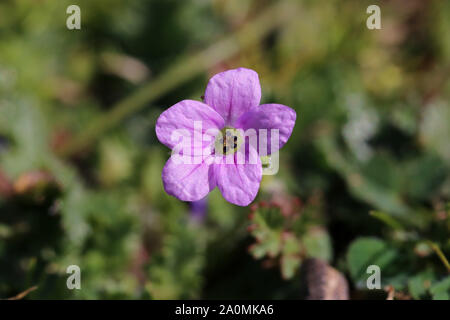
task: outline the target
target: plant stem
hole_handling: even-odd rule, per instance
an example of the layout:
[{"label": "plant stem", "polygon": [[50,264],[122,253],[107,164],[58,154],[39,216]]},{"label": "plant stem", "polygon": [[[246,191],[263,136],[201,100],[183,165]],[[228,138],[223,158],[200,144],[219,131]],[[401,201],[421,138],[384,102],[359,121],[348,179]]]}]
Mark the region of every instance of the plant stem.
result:
[{"label": "plant stem", "polygon": [[37,286],[33,286],[22,292],[13,297],[6,299],[9,300],[20,300],[24,298],[26,296],[31,292],[39,288]]},{"label": "plant stem", "polygon": [[440,248],[437,244],[431,241],[427,241],[431,247],[435,252],[443,263],[447,269],[447,270],[450,274],[450,264],[449,262]]}]

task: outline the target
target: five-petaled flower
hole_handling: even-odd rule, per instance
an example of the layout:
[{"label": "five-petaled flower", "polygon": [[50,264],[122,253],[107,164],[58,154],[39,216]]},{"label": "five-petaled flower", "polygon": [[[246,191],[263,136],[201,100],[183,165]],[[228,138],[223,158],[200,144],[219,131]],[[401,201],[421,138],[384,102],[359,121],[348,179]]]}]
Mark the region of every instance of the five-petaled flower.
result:
[{"label": "five-petaled flower", "polygon": [[[267,145],[262,155],[277,152],[288,140],[295,124],[296,114],[294,110],[286,106],[278,104],[266,104],[260,105],[261,91],[258,74],[250,69],[240,68],[219,73],[210,79],[204,97],[204,103],[192,100],[184,100],[174,105],[162,113],[156,122],[156,134],[161,143],[172,149],[176,147],[178,143],[173,135],[174,131],[187,132],[195,137],[194,122],[201,122],[202,137],[200,143],[194,143],[194,148],[201,148],[203,153],[207,155],[200,161],[176,161],[174,153],[166,164],[162,172],[162,178],[165,191],[183,201],[195,201],[203,198],[217,186],[226,200],[236,205],[247,206],[253,201],[258,192],[262,176],[262,166],[260,156],[262,147],[261,140]],[[244,132],[252,131],[258,139],[258,145],[247,142]],[[215,161],[227,157],[236,160],[239,155],[246,161]],[[183,156],[194,157],[198,149]],[[217,135],[204,138],[214,131]],[[273,136],[279,139],[274,143]]]}]

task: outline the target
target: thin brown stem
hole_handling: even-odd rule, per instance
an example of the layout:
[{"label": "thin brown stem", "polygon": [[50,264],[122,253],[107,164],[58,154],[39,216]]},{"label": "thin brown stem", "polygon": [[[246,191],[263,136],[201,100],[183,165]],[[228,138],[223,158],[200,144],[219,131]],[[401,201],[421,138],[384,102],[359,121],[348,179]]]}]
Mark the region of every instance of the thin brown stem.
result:
[{"label": "thin brown stem", "polygon": [[431,241],[428,241],[428,242],[431,247],[435,252],[438,256],[445,266],[448,272],[449,274],[450,272],[450,264],[448,260],[440,248],[437,244]]},{"label": "thin brown stem", "polygon": [[9,298],[6,300],[20,300],[24,298],[26,296],[33,291],[34,291],[39,288],[37,286],[33,286],[24,291],[20,293],[15,296]]}]

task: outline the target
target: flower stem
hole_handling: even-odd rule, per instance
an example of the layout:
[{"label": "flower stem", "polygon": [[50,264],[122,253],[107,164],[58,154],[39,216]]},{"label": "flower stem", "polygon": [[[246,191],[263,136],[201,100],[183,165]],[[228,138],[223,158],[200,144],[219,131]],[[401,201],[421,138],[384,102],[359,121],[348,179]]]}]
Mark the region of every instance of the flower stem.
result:
[{"label": "flower stem", "polygon": [[447,270],[450,274],[450,264],[449,262],[440,248],[437,244],[431,241],[427,241],[431,247],[435,252],[443,263],[447,269]]}]

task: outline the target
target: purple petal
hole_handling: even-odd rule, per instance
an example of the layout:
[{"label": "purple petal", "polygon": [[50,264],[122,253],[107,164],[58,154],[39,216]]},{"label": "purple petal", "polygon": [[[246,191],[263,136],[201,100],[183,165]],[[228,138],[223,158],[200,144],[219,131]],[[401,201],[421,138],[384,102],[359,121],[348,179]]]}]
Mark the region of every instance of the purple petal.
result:
[{"label": "purple petal", "polygon": [[208,197],[203,198],[197,201],[191,202],[190,217],[193,221],[198,222],[203,222],[204,219],[207,213],[208,205]]},{"label": "purple petal", "polygon": [[240,68],[220,73],[211,78],[207,86],[205,93],[205,103],[215,109],[223,118],[227,126],[233,126],[235,122],[238,118],[252,107],[259,105],[261,97],[261,89],[258,74],[252,70],[244,68]]},{"label": "purple petal", "polygon": [[214,189],[216,185],[213,173],[212,166],[208,165],[204,162],[199,164],[190,164],[178,163],[172,156],[167,162],[162,171],[162,178],[165,191],[170,195],[174,196],[180,200],[185,201],[196,201],[205,197],[210,191]]},{"label": "purple petal", "polygon": [[[202,133],[207,135],[206,131],[212,129],[221,129],[224,125],[224,120],[219,114],[210,107],[202,102],[191,100],[184,100],[169,108],[161,114],[156,123],[156,134],[160,142],[172,149],[179,143],[179,140],[175,141],[171,139],[173,134],[176,130],[184,130],[191,135],[192,139],[196,136],[194,133],[194,122],[201,121]],[[203,147],[209,142],[203,142]],[[192,141],[192,145],[194,145],[193,140]]]},{"label": "purple petal", "polygon": [[222,163],[213,165],[217,185],[223,196],[227,201],[240,206],[247,206],[254,200],[258,192],[262,176],[262,165],[260,159],[257,155],[256,150],[250,147],[250,152],[255,160],[254,164],[248,161],[242,164],[236,161],[236,155],[235,158],[235,163],[231,164]]},{"label": "purple petal", "polygon": [[[272,147],[271,142],[271,129],[278,129],[279,138],[278,147],[274,146],[274,152],[283,147],[290,137],[294,127],[296,119],[296,112],[292,109],[286,106],[278,104],[265,104],[254,108],[253,108],[241,116],[236,123],[236,127],[244,129],[245,131],[253,128],[258,136],[259,147],[258,145],[258,152],[261,153],[261,149],[268,150],[266,154],[271,154]],[[259,129],[267,129],[267,139],[264,138],[264,135],[260,136],[260,132]],[[267,149],[264,145],[266,140],[267,140]]]}]

